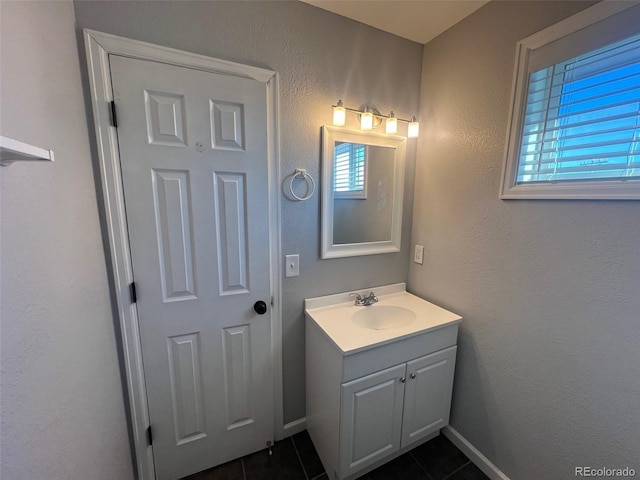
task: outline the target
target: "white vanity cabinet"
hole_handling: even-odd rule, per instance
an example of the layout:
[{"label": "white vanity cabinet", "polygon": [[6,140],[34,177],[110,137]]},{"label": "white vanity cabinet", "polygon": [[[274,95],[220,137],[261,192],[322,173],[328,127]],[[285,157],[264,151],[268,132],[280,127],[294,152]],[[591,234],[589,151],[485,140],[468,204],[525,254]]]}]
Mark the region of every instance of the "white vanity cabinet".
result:
[{"label": "white vanity cabinet", "polygon": [[[314,299],[307,301],[306,316],[306,363],[307,429],[330,479],[341,480],[356,478],[437,435],[440,429],[448,424],[455,365],[458,324],[462,318],[404,292],[415,304],[412,309],[424,301],[429,318],[423,328],[401,330],[394,336],[389,332],[360,330],[351,326],[351,317],[357,310],[345,303],[342,307],[327,306],[326,301],[315,308]],[[393,301],[398,305],[407,298],[396,296]],[[422,321],[419,311],[416,322]]]},{"label": "white vanity cabinet", "polygon": [[341,401],[340,450],[340,470],[343,475],[353,474],[401,449],[430,436],[448,423],[455,362],[456,346],[431,354],[342,384]]}]

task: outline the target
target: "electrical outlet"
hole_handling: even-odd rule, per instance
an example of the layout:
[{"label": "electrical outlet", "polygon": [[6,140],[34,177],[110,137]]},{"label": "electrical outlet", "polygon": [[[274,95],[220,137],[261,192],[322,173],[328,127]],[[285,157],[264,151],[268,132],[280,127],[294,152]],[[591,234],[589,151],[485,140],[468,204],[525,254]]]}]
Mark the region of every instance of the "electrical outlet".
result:
[{"label": "electrical outlet", "polygon": [[423,264],[424,248],[424,246],[420,245],[416,245],[415,248],[414,258],[414,262],[421,265]]},{"label": "electrical outlet", "polygon": [[299,254],[294,254],[290,255],[285,255],[285,277],[294,277],[299,276]]}]

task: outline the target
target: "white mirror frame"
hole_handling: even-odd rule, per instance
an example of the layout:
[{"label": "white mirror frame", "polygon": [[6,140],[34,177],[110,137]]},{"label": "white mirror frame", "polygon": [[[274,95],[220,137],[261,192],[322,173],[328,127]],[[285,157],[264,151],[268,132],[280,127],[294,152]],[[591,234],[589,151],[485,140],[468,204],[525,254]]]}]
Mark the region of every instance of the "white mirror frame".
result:
[{"label": "white mirror frame", "polygon": [[[322,133],[323,141],[322,164],[322,210],[321,259],[399,252],[401,247],[401,238],[405,172],[406,138],[398,136],[366,132],[331,126],[323,126]],[[389,241],[381,241],[345,244],[333,244],[334,209],[333,182],[334,151],[336,142],[345,142],[395,148],[394,163],[393,201],[391,227],[391,236]]]}]

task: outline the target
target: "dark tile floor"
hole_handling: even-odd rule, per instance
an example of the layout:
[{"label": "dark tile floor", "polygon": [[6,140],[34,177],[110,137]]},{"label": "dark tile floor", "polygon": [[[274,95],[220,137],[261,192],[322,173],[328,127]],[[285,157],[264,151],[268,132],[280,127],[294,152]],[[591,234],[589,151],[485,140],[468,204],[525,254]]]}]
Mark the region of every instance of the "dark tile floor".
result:
[{"label": "dark tile floor", "polygon": [[[329,480],[307,432],[305,431],[276,443],[271,456],[264,450],[225,464],[188,477],[182,480]],[[489,478],[443,435],[439,436],[363,476],[358,480],[484,480]]]}]

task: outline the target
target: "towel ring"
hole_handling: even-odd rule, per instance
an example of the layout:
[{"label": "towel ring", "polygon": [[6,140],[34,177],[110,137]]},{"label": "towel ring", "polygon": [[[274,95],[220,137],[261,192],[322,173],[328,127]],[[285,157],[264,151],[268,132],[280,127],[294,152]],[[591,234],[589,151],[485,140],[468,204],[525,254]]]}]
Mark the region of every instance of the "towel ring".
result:
[{"label": "towel ring", "polygon": [[[298,201],[303,201],[307,200],[314,194],[316,186],[315,187],[315,182],[312,176],[306,172],[306,169],[297,168],[294,174],[292,174],[289,183],[289,189],[292,196],[294,198]],[[293,182],[295,178],[304,179],[307,185],[307,193],[303,196],[299,196],[294,192],[293,187]]]}]

